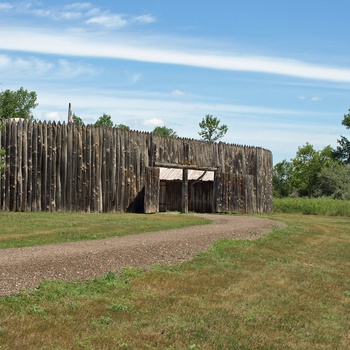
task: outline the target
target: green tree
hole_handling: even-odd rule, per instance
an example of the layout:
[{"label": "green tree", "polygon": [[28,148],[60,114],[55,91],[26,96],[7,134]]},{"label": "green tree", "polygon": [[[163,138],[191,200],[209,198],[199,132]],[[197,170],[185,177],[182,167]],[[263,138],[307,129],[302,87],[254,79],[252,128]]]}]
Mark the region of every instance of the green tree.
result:
[{"label": "green tree", "polygon": [[95,122],[94,126],[96,126],[112,128],[114,127],[114,124],[111,119],[111,116],[104,113],[103,115],[99,117],[99,119]]},{"label": "green tree", "polygon": [[163,137],[172,138],[176,138],[178,137],[176,132],[172,129],[164,126],[163,127],[157,126],[157,128],[156,126],[152,132],[155,135]]},{"label": "green tree", "polygon": [[321,195],[327,196],[331,196],[335,199],[343,199],[350,200],[350,167],[347,165],[335,161],[327,167],[322,170],[319,177],[320,189]]},{"label": "green tree", "polygon": [[275,197],[287,197],[291,195],[293,191],[292,178],[292,172],[293,168],[292,163],[284,160],[276,164],[273,169],[273,193]]},{"label": "green tree", "polygon": [[36,102],[37,98],[37,94],[33,91],[29,92],[22,87],[16,91],[12,91],[8,89],[0,93],[0,118],[16,118],[33,119],[32,110],[39,104]]},{"label": "green tree", "polygon": [[83,120],[78,116],[77,116],[74,112],[72,116],[74,125],[79,125],[83,126],[84,124]]},{"label": "green tree", "polygon": [[[341,138],[337,140],[338,144],[337,148],[333,151],[333,154],[334,158],[346,164],[350,164],[350,142],[346,137],[342,136],[339,137]],[[350,110],[349,108],[349,113],[344,115],[344,117],[342,121],[342,125],[343,125],[347,128],[345,129],[350,129]]]},{"label": "green tree", "polygon": [[319,195],[320,184],[319,179],[321,171],[325,168],[330,166],[334,161],[332,154],[332,149],[329,145],[320,151],[316,151],[312,145],[307,142],[305,146],[299,147],[295,158],[292,159],[292,179],[291,179],[293,187],[298,190],[300,196],[306,196],[311,197]]},{"label": "green tree", "polygon": [[215,117],[211,115],[206,115],[199,124],[201,131],[198,133],[202,140],[212,142],[214,142],[220,139],[227,133],[228,129],[227,125],[223,125],[219,126],[220,122],[220,120]]},{"label": "green tree", "polygon": [[115,126],[116,128],[124,130],[130,130],[130,127],[126,125],[122,124],[119,124]]}]

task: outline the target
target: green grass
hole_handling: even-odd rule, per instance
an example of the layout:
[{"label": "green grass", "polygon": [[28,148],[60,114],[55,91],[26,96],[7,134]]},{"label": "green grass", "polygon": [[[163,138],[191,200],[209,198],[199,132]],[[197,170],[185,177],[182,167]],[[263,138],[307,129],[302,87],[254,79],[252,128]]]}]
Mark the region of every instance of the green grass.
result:
[{"label": "green grass", "polygon": [[307,214],[320,215],[341,216],[345,216],[350,217],[350,201],[346,200],[336,200],[329,198],[312,198],[314,199],[306,198],[275,198],[273,202],[274,206],[274,212],[281,213],[294,213]]},{"label": "green grass", "polygon": [[196,216],[173,213],[151,215],[141,214],[93,214],[71,213],[24,213],[0,212],[0,248],[9,248],[41,245],[53,243],[82,241],[83,240],[92,240],[125,235],[157,231],[209,223],[210,221]]},{"label": "green grass", "polygon": [[256,241],[237,240],[221,240],[214,245],[211,251],[199,254],[196,258],[183,264],[169,267],[158,265],[148,272],[129,268],[119,275],[109,273],[98,279],[87,281],[74,281],[70,283],[49,281],[43,283],[37,291],[0,299],[0,349],[141,349],[209,349],[326,349],[348,350],[350,346],[350,218],[291,214],[270,214],[269,218],[285,222],[288,226]]}]

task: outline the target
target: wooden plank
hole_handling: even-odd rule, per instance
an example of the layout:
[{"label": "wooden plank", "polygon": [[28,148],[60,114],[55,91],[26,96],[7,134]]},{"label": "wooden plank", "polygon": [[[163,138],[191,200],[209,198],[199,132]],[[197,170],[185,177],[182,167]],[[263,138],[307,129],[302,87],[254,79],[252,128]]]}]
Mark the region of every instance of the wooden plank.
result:
[{"label": "wooden plank", "polygon": [[67,182],[68,176],[68,126],[64,123],[61,128],[61,140],[60,147],[61,151],[60,158],[60,167],[61,189],[61,199],[60,210],[65,211],[69,211],[68,206],[68,186]]},{"label": "wooden plank", "polygon": [[76,181],[76,211],[79,212],[83,212],[85,211],[84,207],[83,190],[84,185],[83,180],[83,176],[84,166],[83,157],[84,153],[83,148],[83,141],[84,133],[81,126],[79,125],[80,126],[76,126],[75,135],[76,140],[77,160],[77,165],[76,172],[77,170]]},{"label": "wooden plank", "polygon": [[188,169],[183,169],[182,188],[182,204],[181,211],[184,213],[188,213]]},{"label": "wooden plank", "polygon": [[87,126],[82,126],[83,134],[83,151],[82,174],[83,178],[82,179],[83,183],[82,188],[82,203],[83,211],[90,212],[91,181],[91,127]]},{"label": "wooden plank", "polygon": [[[27,211],[28,186],[28,176],[29,172],[28,155],[28,147],[29,149],[28,143],[30,143],[30,134],[28,131],[28,121],[24,119],[23,123],[22,138],[22,148],[23,146],[22,155],[22,166],[23,188],[23,192],[21,204],[21,211]],[[30,147],[31,149],[31,144]]]},{"label": "wooden plank", "polygon": [[62,211],[62,190],[61,175],[61,171],[60,169],[62,165],[61,161],[62,161],[61,153],[62,135],[62,127],[59,123],[56,127],[56,141],[55,145],[56,161],[55,169],[56,175],[56,182],[55,180],[56,191],[55,195],[56,199],[56,211]]},{"label": "wooden plank", "polygon": [[159,212],[159,200],[160,182],[159,178],[160,174],[159,168],[146,167],[145,172],[145,195],[144,199],[145,203],[144,202],[145,213],[149,214],[150,213],[154,213]]},{"label": "wooden plank", "polygon": [[214,171],[218,170],[219,167],[209,167],[192,165],[180,164],[170,163],[154,162],[154,166],[156,167],[171,168],[181,169],[196,170],[210,171]]},{"label": "wooden plank", "polygon": [[22,173],[23,168],[22,164],[23,160],[23,123],[24,122],[21,121],[17,122],[17,152],[16,156],[17,170],[17,184],[15,188],[16,194],[15,192],[16,198],[16,211],[21,211],[22,209],[23,193],[23,171]]},{"label": "wooden plank", "polygon": [[[5,161],[3,171],[0,175],[0,210],[5,210],[5,189],[6,191],[5,182],[5,178],[6,160],[6,156],[2,157],[4,158],[0,158],[0,161]],[[6,124],[2,122],[0,122],[0,149],[2,150],[6,150]]]},{"label": "wooden plank", "polygon": [[47,173],[46,178],[47,182],[46,195],[47,193],[46,204],[46,210],[49,211],[53,211],[53,209],[54,193],[53,195],[54,189],[53,179],[55,176],[55,170],[53,166],[53,161],[54,163],[53,156],[53,128],[51,123],[50,122],[47,126]]},{"label": "wooden plank", "polygon": [[102,141],[101,150],[101,193],[102,211],[106,213],[109,209],[109,179],[107,165],[110,152],[109,146],[109,142],[110,136],[109,137],[110,129],[111,128],[101,128]]}]

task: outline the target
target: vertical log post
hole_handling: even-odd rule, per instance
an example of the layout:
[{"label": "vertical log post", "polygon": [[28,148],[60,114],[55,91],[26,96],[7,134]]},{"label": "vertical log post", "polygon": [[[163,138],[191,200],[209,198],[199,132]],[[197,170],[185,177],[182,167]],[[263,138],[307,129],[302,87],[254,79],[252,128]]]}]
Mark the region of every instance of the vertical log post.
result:
[{"label": "vertical log post", "polygon": [[184,213],[188,213],[188,169],[183,169],[182,189],[182,212]]}]

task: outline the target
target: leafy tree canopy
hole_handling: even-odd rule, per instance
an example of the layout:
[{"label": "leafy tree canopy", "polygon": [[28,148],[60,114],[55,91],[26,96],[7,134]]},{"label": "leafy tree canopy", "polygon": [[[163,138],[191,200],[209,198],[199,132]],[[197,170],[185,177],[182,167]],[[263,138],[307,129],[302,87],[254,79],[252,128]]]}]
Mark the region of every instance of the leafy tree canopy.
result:
[{"label": "leafy tree canopy", "polygon": [[33,119],[32,110],[33,109],[38,106],[37,99],[37,94],[33,91],[29,92],[22,87],[16,91],[12,91],[8,89],[0,93],[0,118],[16,118]]},{"label": "leafy tree canopy", "polygon": [[[350,142],[346,137],[342,136],[339,137],[341,138],[337,140],[338,144],[337,148],[333,151],[333,157],[338,160],[346,164],[350,164]],[[345,129],[350,129],[350,110],[349,108],[349,113],[344,115],[344,117],[342,121],[342,125],[343,125],[347,128]]]},{"label": "leafy tree canopy", "polygon": [[227,133],[228,129],[227,125],[223,125],[219,126],[220,122],[220,120],[215,117],[211,115],[206,115],[199,124],[201,131],[198,133],[202,140],[212,142],[214,142],[220,139]]},{"label": "leafy tree canopy", "polygon": [[84,123],[82,119],[83,118],[81,118],[74,113],[73,113],[72,117],[74,125],[82,125],[80,126],[84,125]]},{"label": "leafy tree canopy", "polygon": [[350,167],[346,165],[336,162],[335,161],[332,165],[323,169],[322,170],[319,177],[320,187],[320,191],[321,195],[331,196],[335,199],[343,199],[350,200]]},{"label": "leafy tree canopy", "polygon": [[274,195],[278,197],[284,197],[296,194],[300,196],[318,197],[324,195],[328,196],[332,195],[336,198],[343,198],[342,191],[346,192],[344,186],[340,183],[341,179],[350,169],[347,170],[348,167],[340,163],[333,158],[333,149],[329,146],[319,151],[314,149],[313,145],[307,143],[303,146],[299,147],[295,157],[289,162],[285,160],[275,165],[273,171],[273,175]]},{"label": "leafy tree canopy", "polygon": [[126,125],[122,124],[119,124],[115,126],[116,128],[124,130],[130,130],[130,127]]},{"label": "leafy tree canopy", "polygon": [[96,126],[112,128],[114,127],[114,124],[112,120],[111,121],[111,116],[104,113],[103,115],[99,117],[99,119],[95,122],[94,126]]},{"label": "leafy tree canopy", "polygon": [[157,126],[157,128],[156,126],[152,132],[155,135],[163,137],[172,138],[176,138],[178,137],[176,132],[172,129],[164,126],[163,127]]},{"label": "leafy tree canopy", "polygon": [[322,169],[330,165],[334,160],[332,154],[332,149],[329,145],[320,151],[316,151],[312,145],[307,142],[305,146],[299,147],[295,157],[292,161],[293,170],[292,171],[292,183],[294,188],[298,189],[301,196],[307,196],[311,197],[315,195],[319,185],[319,175]]},{"label": "leafy tree canopy", "polygon": [[345,129],[350,129],[350,110],[349,108],[349,113],[344,115],[344,117],[342,121],[342,125],[343,125],[347,128]]},{"label": "leafy tree canopy", "polygon": [[276,164],[273,169],[273,191],[275,197],[287,197],[291,195],[293,191],[292,180],[292,172],[293,168],[292,163],[284,160]]}]

